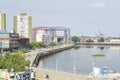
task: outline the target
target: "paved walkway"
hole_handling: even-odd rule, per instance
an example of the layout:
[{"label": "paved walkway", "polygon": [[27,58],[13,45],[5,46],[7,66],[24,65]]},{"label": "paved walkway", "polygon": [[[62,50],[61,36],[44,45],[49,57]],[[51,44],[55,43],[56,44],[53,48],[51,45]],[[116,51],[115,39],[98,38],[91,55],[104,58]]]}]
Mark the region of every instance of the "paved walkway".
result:
[{"label": "paved walkway", "polygon": [[50,79],[48,80],[111,80],[107,77],[101,77],[103,76],[99,77],[95,77],[86,75],[78,74],[76,74],[64,72],[51,70],[39,68],[35,68],[33,69],[36,73],[36,79],[39,80],[44,80],[44,77],[46,73],[49,75]]},{"label": "paved walkway", "polygon": [[86,77],[83,75],[79,75],[70,73],[57,71],[45,69],[40,68],[38,69],[39,68],[34,68],[35,73],[36,71],[36,76],[37,80],[44,80],[44,77],[47,72],[48,76],[49,74],[50,80],[85,80]]}]

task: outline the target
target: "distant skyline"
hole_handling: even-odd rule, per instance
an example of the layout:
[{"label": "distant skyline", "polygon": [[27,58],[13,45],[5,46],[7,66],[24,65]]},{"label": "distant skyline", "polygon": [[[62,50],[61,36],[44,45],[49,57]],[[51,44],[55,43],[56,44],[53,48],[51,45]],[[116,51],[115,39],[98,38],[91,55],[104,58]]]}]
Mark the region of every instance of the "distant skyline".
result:
[{"label": "distant skyline", "polygon": [[8,31],[11,31],[13,28],[13,16],[16,16],[20,14],[21,13],[27,13],[32,16],[32,25],[33,27],[42,26],[60,26],[67,27],[71,29],[71,34],[73,35],[82,36],[80,35],[87,36],[95,36],[99,34],[99,31],[106,36],[120,37],[120,4],[120,0],[0,0],[0,11],[6,13],[6,27]]}]

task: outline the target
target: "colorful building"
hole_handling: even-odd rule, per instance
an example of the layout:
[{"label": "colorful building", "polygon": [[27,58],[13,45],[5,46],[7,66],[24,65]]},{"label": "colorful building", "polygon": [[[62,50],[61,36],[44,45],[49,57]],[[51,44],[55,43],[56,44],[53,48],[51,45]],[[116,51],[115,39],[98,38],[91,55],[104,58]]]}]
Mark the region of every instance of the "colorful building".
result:
[{"label": "colorful building", "polygon": [[5,49],[5,51],[10,50],[18,49],[19,47],[19,41],[18,43],[19,38],[19,34],[15,33],[7,33],[7,32],[2,30],[2,32],[0,29],[0,50],[2,53]]}]

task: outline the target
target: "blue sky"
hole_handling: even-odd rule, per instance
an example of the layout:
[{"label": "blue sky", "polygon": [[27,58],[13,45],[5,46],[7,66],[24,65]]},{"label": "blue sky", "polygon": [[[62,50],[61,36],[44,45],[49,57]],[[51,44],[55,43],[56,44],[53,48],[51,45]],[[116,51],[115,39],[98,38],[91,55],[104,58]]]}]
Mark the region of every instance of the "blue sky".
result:
[{"label": "blue sky", "polygon": [[7,29],[8,31],[12,30],[13,26],[13,17],[14,15],[18,15],[22,12],[25,12],[32,16],[33,20],[33,27],[40,26],[60,26],[67,27],[71,29],[71,34],[74,35],[79,35],[94,36],[99,33],[98,32],[100,29],[101,33],[105,34],[105,36],[113,36],[120,37],[120,4],[120,0],[0,0],[0,11],[5,12],[7,16]]}]

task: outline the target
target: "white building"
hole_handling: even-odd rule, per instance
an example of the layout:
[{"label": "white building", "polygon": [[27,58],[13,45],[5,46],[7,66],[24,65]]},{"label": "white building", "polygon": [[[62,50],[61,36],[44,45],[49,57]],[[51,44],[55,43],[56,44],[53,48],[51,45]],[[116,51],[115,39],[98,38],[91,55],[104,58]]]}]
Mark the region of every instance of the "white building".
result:
[{"label": "white building", "polygon": [[114,39],[110,39],[110,43],[120,43],[120,39],[116,39],[118,38]]},{"label": "white building", "polygon": [[17,33],[19,33],[19,35],[25,36],[25,37],[30,39],[31,42],[32,40],[32,17],[28,15],[26,14],[28,13],[21,13],[20,15],[16,16],[14,16],[14,31]]}]

